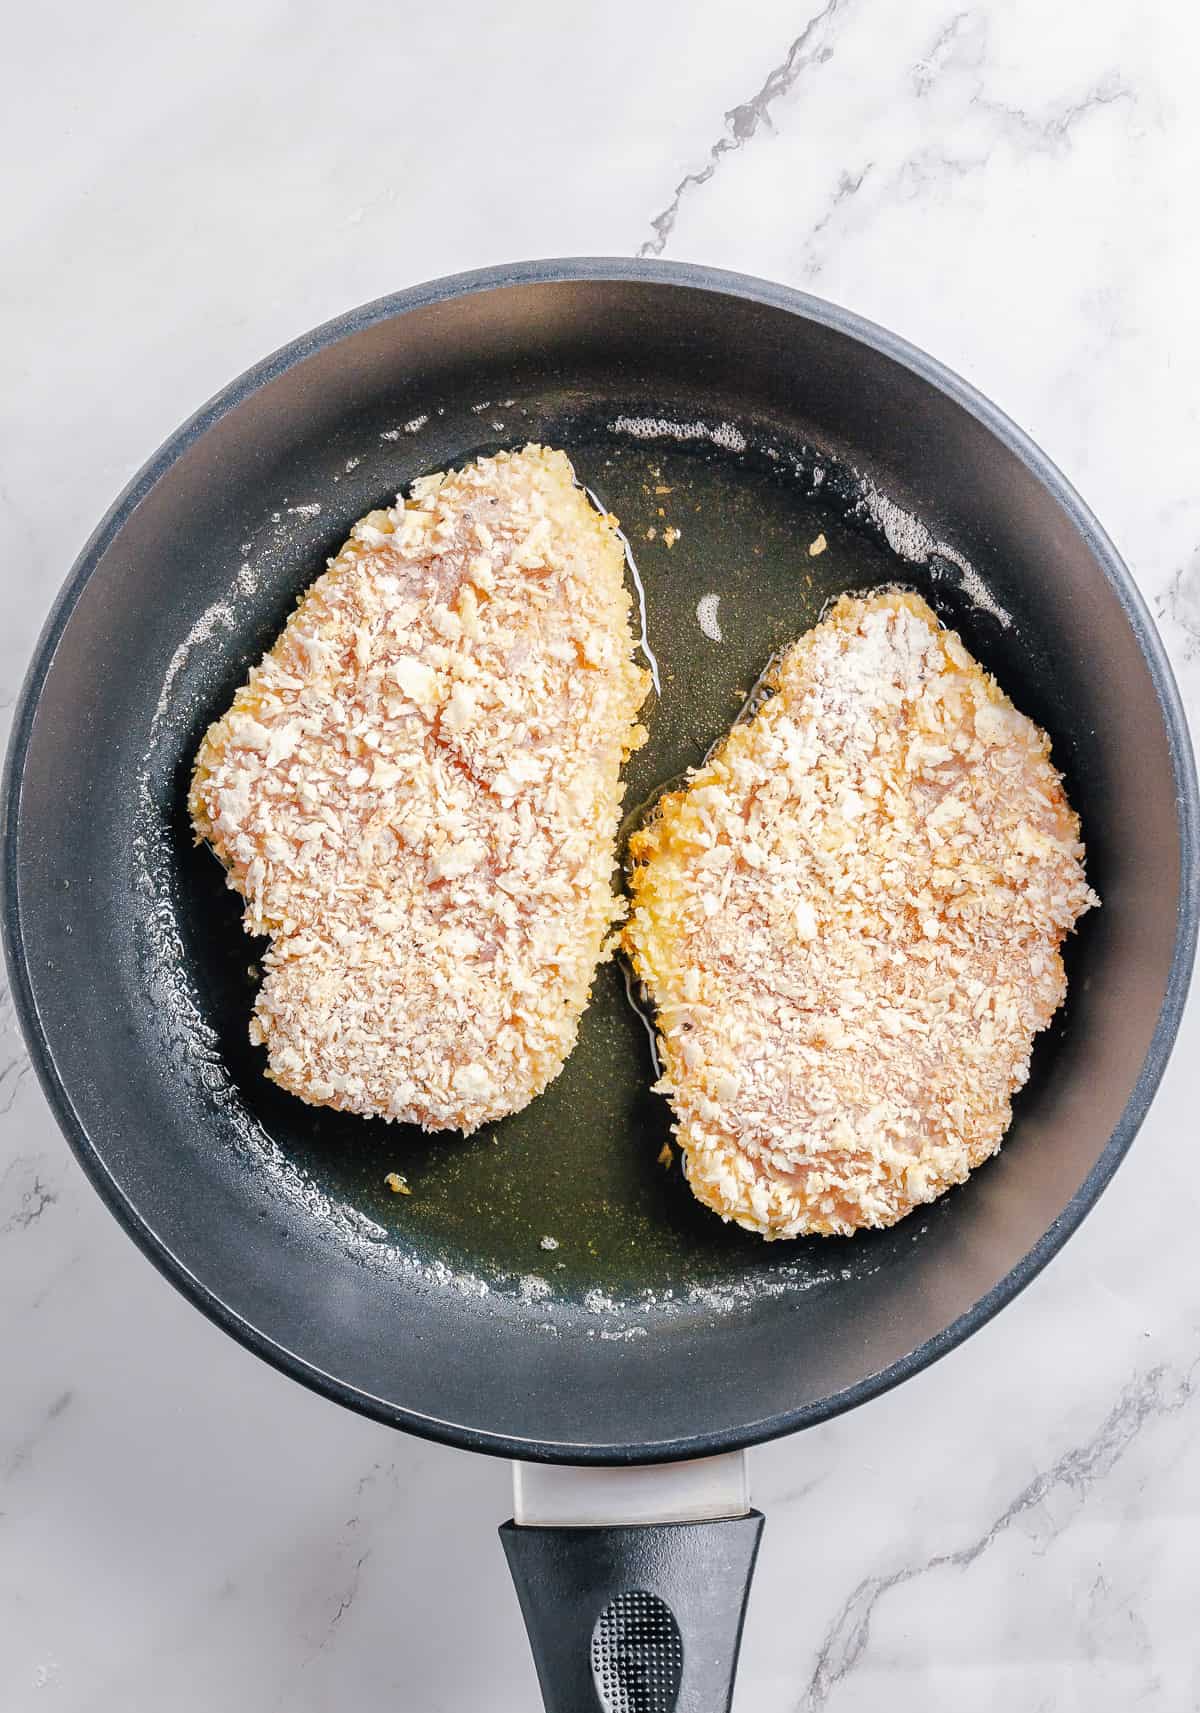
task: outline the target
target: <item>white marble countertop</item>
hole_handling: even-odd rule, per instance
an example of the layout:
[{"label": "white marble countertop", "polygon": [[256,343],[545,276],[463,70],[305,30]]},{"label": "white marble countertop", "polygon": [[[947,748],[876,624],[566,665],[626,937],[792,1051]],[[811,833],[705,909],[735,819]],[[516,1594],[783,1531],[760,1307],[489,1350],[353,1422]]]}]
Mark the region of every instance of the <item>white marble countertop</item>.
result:
[{"label": "white marble countertop", "polygon": [[[9,709],[41,620],[78,547],[131,471],[194,406],[262,353],[342,308],[423,278],[507,258],[637,252],[710,262],[802,285],[886,323],[968,376],[1030,431],[1100,512],[1156,611],[1194,718],[1200,715],[1200,382],[1197,25],[1189,7],[1118,0],[836,0],[790,8],[774,0],[610,0],[600,9],[527,2],[503,8],[226,0],[185,12],[133,0],[14,12],[6,27],[5,154],[25,165],[6,203],[0,521],[0,709]],[[507,1467],[401,1437],[314,1397],[253,1359],[192,1311],[136,1252],[83,1181],[40,1096],[6,1004],[0,1015],[0,1700],[7,1713],[308,1713],[337,1708],[515,1712],[539,1705],[526,1643],[493,1527],[510,1509]],[[1200,995],[1195,996],[1158,1101],[1114,1186],[1059,1260],[1004,1314],[944,1362],[880,1402],[753,1456],[755,1497],[769,1517],[743,1652],[740,1713],[1052,1713],[1200,1708],[1195,1604],[1200,1567],[1200,1293],[1187,1225],[1199,1218]]]}]

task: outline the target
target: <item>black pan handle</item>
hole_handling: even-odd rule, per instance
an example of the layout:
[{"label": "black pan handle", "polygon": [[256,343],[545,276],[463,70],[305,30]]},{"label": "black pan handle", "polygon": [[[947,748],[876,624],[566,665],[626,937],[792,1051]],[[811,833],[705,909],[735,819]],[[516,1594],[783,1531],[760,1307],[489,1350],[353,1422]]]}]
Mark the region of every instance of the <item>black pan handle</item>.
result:
[{"label": "black pan handle", "polygon": [[547,1713],[729,1713],[746,1605],[763,1523],[762,1513],[751,1511],[744,1516],[709,1521],[578,1527],[501,1525],[500,1534],[525,1621]]}]

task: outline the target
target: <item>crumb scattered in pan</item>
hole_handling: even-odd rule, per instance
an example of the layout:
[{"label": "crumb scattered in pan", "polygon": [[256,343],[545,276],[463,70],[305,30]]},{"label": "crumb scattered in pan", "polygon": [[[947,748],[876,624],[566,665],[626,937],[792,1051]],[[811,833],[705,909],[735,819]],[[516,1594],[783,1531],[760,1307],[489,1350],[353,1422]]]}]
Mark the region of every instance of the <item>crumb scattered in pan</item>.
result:
[{"label": "crumb scattered in pan", "polygon": [[676,542],[680,539],[682,533],[680,529],[669,524],[664,530],[663,535],[664,542],[668,549],[672,548]]},{"label": "crumb scattered in pan", "polygon": [[556,1251],[559,1247],[559,1240],[550,1235],[543,1235],[540,1239],[539,1245],[542,1250],[549,1251]]},{"label": "crumb scattered in pan", "polygon": [[669,1141],[664,1143],[657,1157],[657,1163],[665,1169],[669,1169],[673,1163],[674,1159],[674,1152]]},{"label": "crumb scattered in pan", "polygon": [[816,557],[823,553],[827,547],[827,540],[823,532],[817,535],[815,539],[811,542],[808,549],[808,553],[810,557]]},{"label": "crumb scattered in pan", "polygon": [[413,1193],[404,1175],[393,1171],[386,1175],[384,1181],[387,1186],[393,1193],[407,1196]]}]

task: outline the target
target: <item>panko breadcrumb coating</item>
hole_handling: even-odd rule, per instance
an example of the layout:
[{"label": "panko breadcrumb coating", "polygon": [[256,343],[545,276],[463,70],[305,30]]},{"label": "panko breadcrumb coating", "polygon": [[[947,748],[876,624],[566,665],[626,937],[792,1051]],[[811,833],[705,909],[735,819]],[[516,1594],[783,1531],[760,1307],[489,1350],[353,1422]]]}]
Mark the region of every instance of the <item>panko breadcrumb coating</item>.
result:
[{"label": "panko breadcrumb coating", "polygon": [[1060,945],[1082,912],[1099,902],[1085,882],[1078,821],[1067,802],[1043,732],[1017,710],[919,596],[891,590],[866,599],[842,597],[829,617],[788,650],[766,683],[775,694],[672,794],[631,842],[633,907],[623,940],[656,1008],[668,1092],[693,1192],[722,1216],[771,1239],[889,1225],[956,1184],[998,1149],[1011,1117],[1010,1097],[1027,1079],[1033,1036],[1047,1025],[1066,992]]},{"label": "panko breadcrumb coating", "polygon": [[571,1049],[603,944],[619,909],[612,886],[624,759],[646,736],[635,720],[650,680],[632,661],[634,642],[617,522],[590,507],[564,454],[535,445],[413,483],[411,500],[369,514],[303,597],[280,637],[200,745],[188,802],[198,838],[210,843],[245,902],[246,931],[271,936],[250,1036],[268,1049],[268,1076],[306,1102],[464,1133],[527,1105],[558,1073]]}]

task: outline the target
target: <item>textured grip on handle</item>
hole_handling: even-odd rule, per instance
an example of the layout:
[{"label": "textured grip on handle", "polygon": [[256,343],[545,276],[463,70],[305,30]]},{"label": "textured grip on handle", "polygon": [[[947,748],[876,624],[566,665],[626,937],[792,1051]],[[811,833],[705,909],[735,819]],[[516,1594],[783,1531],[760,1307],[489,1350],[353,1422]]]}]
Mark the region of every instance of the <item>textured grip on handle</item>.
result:
[{"label": "textured grip on handle", "polygon": [[763,1519],[758,1511],[747,1516],[712,1521],[605,1527],[521,1527],[509,1522],[499,1530],[529,1635],[547,1713],[729,1713],[745,1610]]},{"label": "textured grip on handle", "polygon": [[672,1611],[657,1595],[641,1590],[617,1595],[601,1613],[593,1630],[591,1645],[592,1678],[597,1698],[605,1713],[676,1713],[683,1663],[682,1639]]}]

